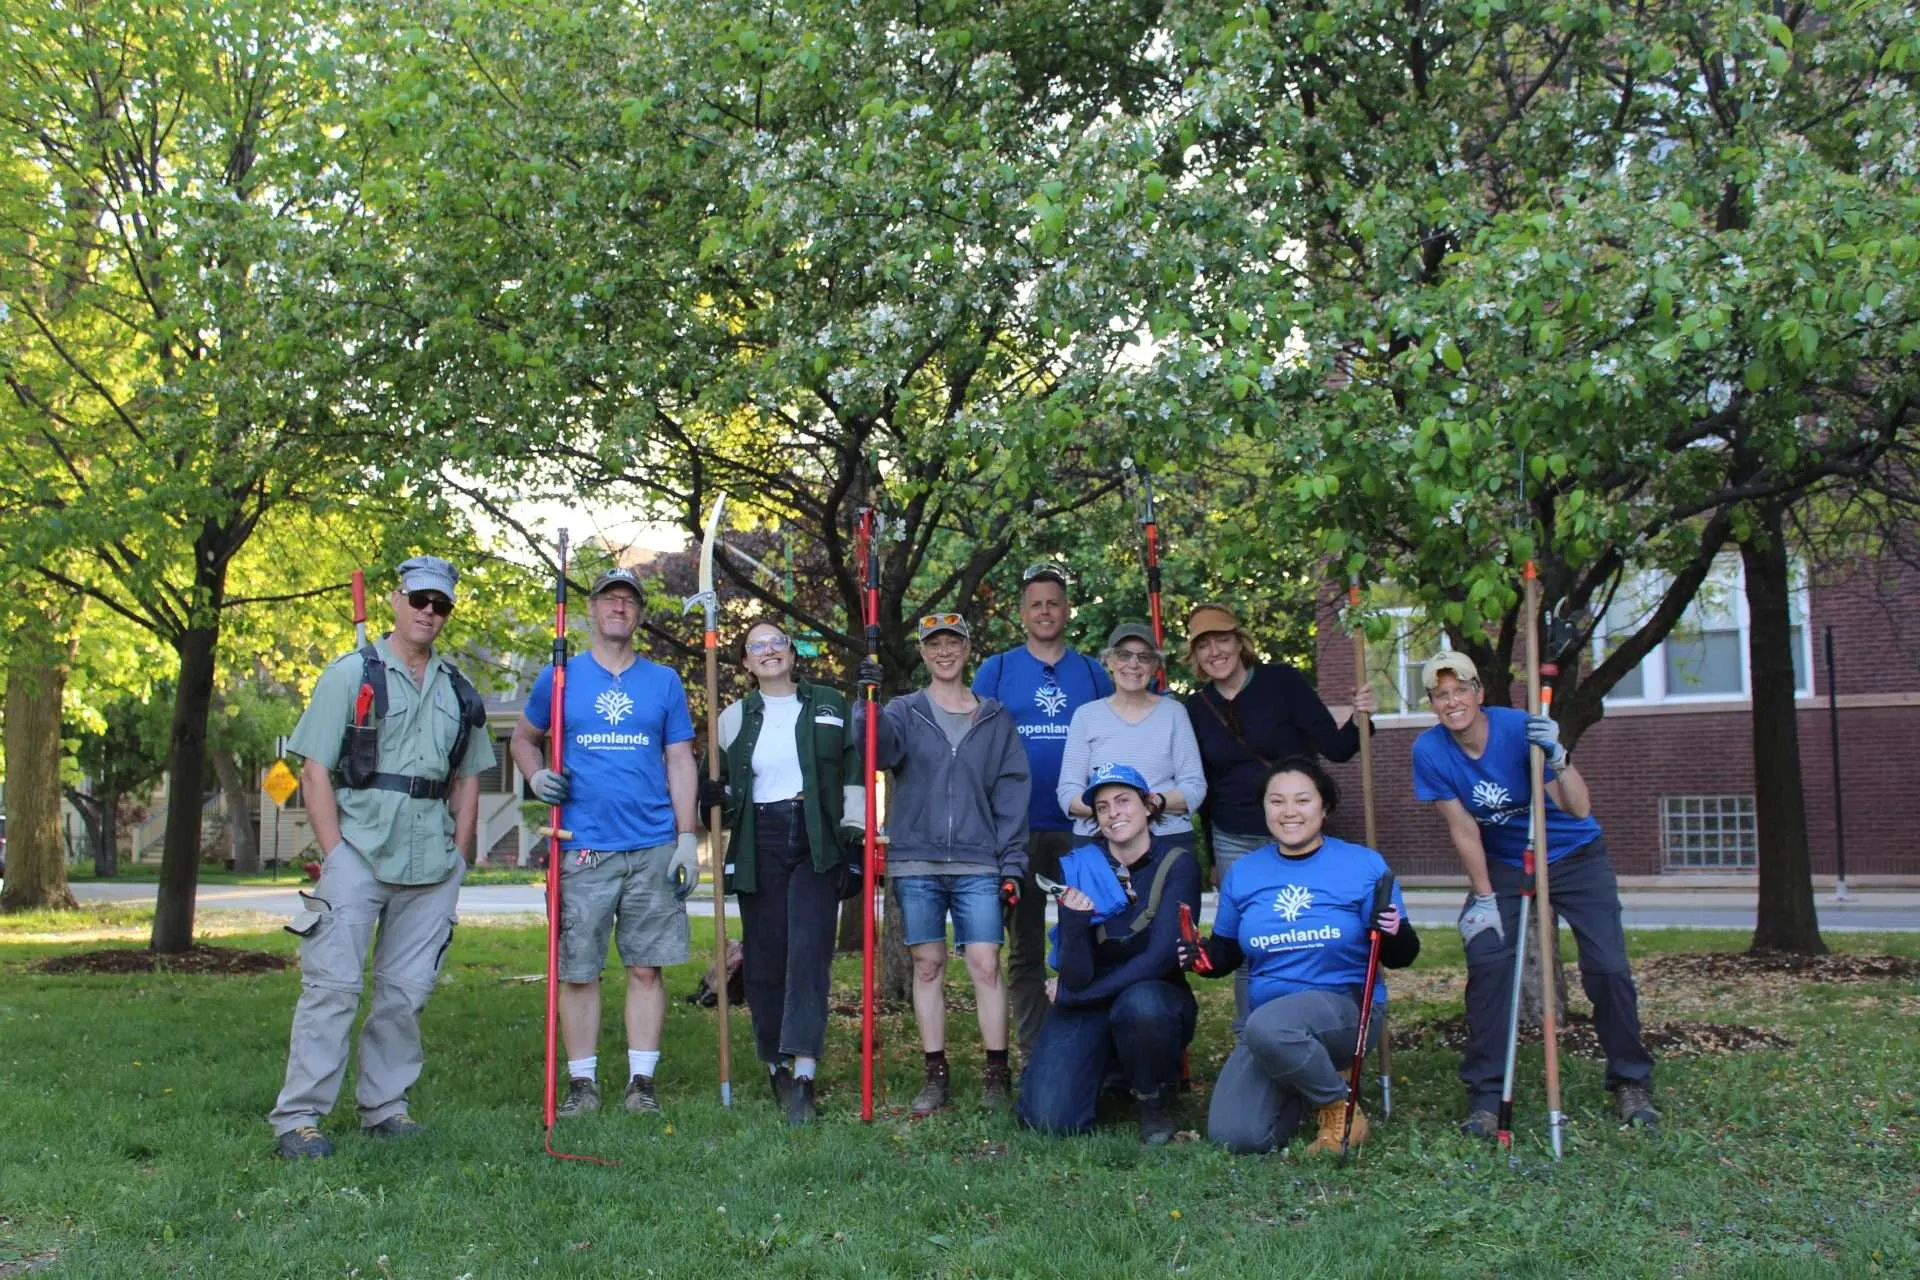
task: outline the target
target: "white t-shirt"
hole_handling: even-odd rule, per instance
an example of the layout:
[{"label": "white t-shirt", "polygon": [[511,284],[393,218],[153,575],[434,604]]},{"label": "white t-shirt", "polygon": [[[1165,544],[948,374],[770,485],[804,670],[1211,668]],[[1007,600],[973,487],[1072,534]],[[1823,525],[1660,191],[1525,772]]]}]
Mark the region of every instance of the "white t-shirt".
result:
[{"label": "white t-shirt", "polygon": [[778,697],[763,695],[763,724],[752,755],[753,791],[752,802],[767,803],[790,799],[802,793],[804,784],[797,746],[796,732],[800,701],[797,695]]}]

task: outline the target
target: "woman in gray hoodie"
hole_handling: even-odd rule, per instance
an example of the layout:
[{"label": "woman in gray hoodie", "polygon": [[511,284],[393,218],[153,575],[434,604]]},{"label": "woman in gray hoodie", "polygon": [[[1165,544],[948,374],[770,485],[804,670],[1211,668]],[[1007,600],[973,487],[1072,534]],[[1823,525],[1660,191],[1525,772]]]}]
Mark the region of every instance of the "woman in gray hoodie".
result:
[{"label": "woman in gray hoodie", "polygon": [[886,826],[888,868],[902,915],[904,937],[914,960],[913,1007],[925,1054],[926,1081],[912,1103],[912,1114],[920,1118],[948,1106],[950,1094],[945,1042],[944,984],[949,916],[974,987],[978,1021],[986,1056],[982,1104],[1000,1110],[1011,1105],[1007,993],[999,971],[1003,906],[1017,902],[1025,867],[1030,780],[1027,758],[1009,713],[996,699],[976,697],[964,679],[971,647],[968,625],[956,612],[923,616],[918,623],[918,642],[931,678],[927,688],[889,700],[880,715],[878,766],[892,773]]}]

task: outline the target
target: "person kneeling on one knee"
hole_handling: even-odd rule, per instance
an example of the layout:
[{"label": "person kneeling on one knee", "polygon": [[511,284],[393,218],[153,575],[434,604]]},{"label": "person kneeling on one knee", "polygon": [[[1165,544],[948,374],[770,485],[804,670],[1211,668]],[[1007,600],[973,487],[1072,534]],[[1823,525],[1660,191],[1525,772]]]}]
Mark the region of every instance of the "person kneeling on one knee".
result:
[{"label": "person kneeling on one knee", "polygon": [[1194,1034],[1197,1005],[1180,969],[1178,954],[1181,909],[1197,910],[1200,896],[1199,868],[1192,854],[1178,838],[1152,833],[1157,808],[1145,776],[1129,765],[1097,766],[1081,798],[1097,819],[1100,836],[1061,860],[1066,886],[1061,893],[1052,964],[1058,973],[1054,996],[1023,1076],[1016,1116],[1031,1128],[1060,1134],[1090,1131],[1097,1101],[1110,1067],[1116,1064],[1139,1105],[1139,1139],[1152,1146],[1167,1143],[1175,1132],[1174,1102],[1181,1056]]},{"label": "person kneeling on one knee", "polygon": [[[1264,813],[1273,841],[1238,859],[1222,883],[1214,934],[1203,943],[1180,943],[1181,966],[1218,977],[1248,965],[1251,1010],[1213,1091],[1208,1120],[1208,1138],[1237,1152],[1267,1152],[1283,1147],[1311,1108],[1317,1113],[1318,1132],[1310,1153],[1341,1151],[1349,1085],[1340,1072],[1354,1059],[1372,930],[1381,932],[1381,965],[1406,968],[1421,946],[1396,883],[1387,909],[1372,915],[1377,888],[1392,873],[1378,852],[1322,833],[1325,819],[1338,805],[1337,787],[1317,761],[1295,756],[1270,769],[1262,787]],[[1376,979],[1368,1050],[1382,1028],[1387,988],[1382,974]],[[1356,1107],[1349,1144],[1357,1147],[1368,1138],[1369,1124]]]}]

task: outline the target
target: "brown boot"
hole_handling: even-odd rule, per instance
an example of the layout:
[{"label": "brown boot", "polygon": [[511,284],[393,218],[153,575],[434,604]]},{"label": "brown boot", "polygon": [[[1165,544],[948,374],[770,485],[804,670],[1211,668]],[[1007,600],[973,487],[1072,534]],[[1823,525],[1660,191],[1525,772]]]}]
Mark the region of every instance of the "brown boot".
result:
[{"label": "brown boot", "polygon": [[[1342,1137],[1345,1132],[1346,1101],[1342,1100],[1320,1106],[1317,1110],[1318,1135],[1306,1150],[1308,1155],[1323,1154],[1340,1155],[1342,1148]],[[1365,1143],[1370,1135],[1370,1125],[1360,1107],[1355,1105],[1351,1132],[1348,1142],[1348,1149],[1356,1149]]]}]

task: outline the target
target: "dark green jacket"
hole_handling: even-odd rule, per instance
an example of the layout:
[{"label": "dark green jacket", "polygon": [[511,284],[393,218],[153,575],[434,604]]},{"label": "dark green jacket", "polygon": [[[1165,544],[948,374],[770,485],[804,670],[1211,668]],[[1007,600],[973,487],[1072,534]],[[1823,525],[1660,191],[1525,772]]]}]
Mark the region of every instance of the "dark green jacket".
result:
[{"label": "dark green jacket", "polygon": [[[846,696],[831,687],[796,680],[796,692],[801,704],[795,732],[802,778],[808,839],[815,871],[826,872],[846,862],[846,845],[863,830],[864,812],[843,815],[843,787],[863,784],[863,751],[855,738]],[[764,721],[764,699],[757,689],[721,714],[720,737],[724,752],[723,778],[730,791],[724,822],[730,834],[726,859],[732,870],[728,883],[729,892],[757,892],[757,872],[752,794],[752,758]]]}]

